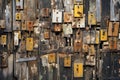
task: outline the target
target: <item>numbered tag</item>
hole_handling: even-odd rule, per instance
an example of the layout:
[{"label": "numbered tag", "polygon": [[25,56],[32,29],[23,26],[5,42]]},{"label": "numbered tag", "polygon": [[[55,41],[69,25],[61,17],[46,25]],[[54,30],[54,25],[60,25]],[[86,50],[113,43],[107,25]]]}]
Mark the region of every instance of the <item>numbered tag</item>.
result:
[{"label": "numbered tag", "polygon": [[41,13],[42,17],[49,17],[49,8],[42,8]]},{"label": "numbered tag", "polygon": [[74,77],[77,77],[75,78],[79,77],[83,77],[83,63],[74,63]]},{"label": "numbered tag", "polygon": [[16,20],[19,21],[21,20],[22,14],[19,12],[17,12],[16,15]]},{"label": "numbered tag", "polygon": [[0,20],[0,28],[4,29],[5,27],[5,20]]},{"label": "numbered tag", "polygon": [[1,45],[6,45],[7,41],[7,35],[1,35]]},{"label": "numbered tag", "polygon": [[62,25],[60,24],[55,24],[54,27],[54,31],[56,32],[60,32],[62,29]]},{"label": "numbered tag", "polygon": [[103,41],[107,41],[107,30],[105,29],[101,29],[100,32],[100,40]]},{"label": "numbered tag", "polygon": [[88,12],[88,25],[96,25],[96,18],[95,13],[90,12],[89,14]]},{"label": "numbered tag", "polygon": [[48,62],[51,63],[55,63],[56,61],[55,53],[51,53],[49,54],[48,55]]},{"label": "numbered tag", "polygon": [[83,0],[74,0],[74,4],[83,4]]},{"label": "numbered tag", "polygon": [[24,7],[23,8],[24,4],[24,0],[16,0],[16,9],[23,9]]},{"label": "numbered tag", "polygon": [[27,30],[29,31],[33,31],[33,21],[27,21],[26,25],[27,23]]},{"label": "numbered tag", "polygon": [[83,5],[74,5],[74,17],[79,18],[79,17],[83,17]]},{"label": "numbered tag", "polygon": [[24,20],[21,22],[22,24],[21,30],[26,30],[26,21]]},{"label": "numbered tag", "polygon": [[109,40],[109,48],[112,49],[117,49],[117,38],[115,37],[110,37]]},{"label": "numbered tag", "polygon": [[19,42],[18,35],[19,37],[19,33],[18,32],[14,32],[14,45],[17,46],[18,46]]},{"label": "numbered tag", "polygon": [[64,22],[72,22],[72,14],[68,12],[64,12]]},{"label": "numbered tag", "polygon": [[27,38],[26,41],[26,50],[29,51],[33,51],[33,38]]},{"label": "numbered tag", "polygon": [[64,36],[69,36],[67,35],[73,34],[72,25],[70,24],[63,24],[63,28]]},{"label": "numbered tag", "polygon": [[71,67],[71,56],[66,56],[64,59],[64,67]]},{"label": "numbered tag", "polygon": [[119,22],[109,22],[108,35],[108,36],[112,36],[117,37],[118,35],[119,26]]},{"label": "numbered tag", "polygon": [[55,9],[53,9],[52,12],[52,22],[55,23],[62,23],[62,11]]}]

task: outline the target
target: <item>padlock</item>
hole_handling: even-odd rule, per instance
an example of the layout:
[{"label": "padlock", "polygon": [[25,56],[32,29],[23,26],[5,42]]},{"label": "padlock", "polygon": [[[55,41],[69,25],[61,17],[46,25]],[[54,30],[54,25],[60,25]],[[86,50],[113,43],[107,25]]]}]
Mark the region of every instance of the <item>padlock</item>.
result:
[{"label": "padlock", "polygon": [[22,25],[21,30],[26,30],[26,21],[24,20],[21,21]]},{"label": "padlock", "polygon": [[29,31],[33,31],[33,21],[27,21],[26,25],[27,23],[27,30]]},{"label": "padlock", "polygon": [[51,63],[55,63],[56,61],[55,53],[51,53],[49,54],[48,55],[48,62]]},{"label": "padlock", "polygon": [[83,5],[74,5],[74,17],[77,18],[83,17]]},{"label": "padlock", "polygon": [[64,22],[72,22],[72,14],[68,12],[64,12]]},{"label": "padlock", "polygon": [[88,15],[88,25],[96,25],[96,18],[95,13],[91,12],[89,12]]},{"label": "padlock", "polygon": [[83,0],[74,0],[74,4],[83,4]]},{"label": "padlock", "polygon": [[24,0],[16,0],[16,9],[23,9],[24,4]]},{"label": "padlock", "polygon": [[54,31],[57,32],[61,32],[62,30],[62,25],[60,24],[55,24],[54,27]]},{"label": "padlock", "polygon": [[19,21],[21,20],[22,14],[19,12],[17,12],[16,15],[16,20]]},{"label": "padlock", "polygon": [[106,29],[101,29],[100,32],[100,40],[103,41],[107,41],[107,34],[108,36],[107,31]]},{"label": "padlock", "polygon": [[50,31],[48,30],[47,29],[44,33],[44,37],[45,39],[49,39],[50,37]]},{"label": "padlock", "polygon": [[110,36],[117,37],[118,35],[119,26],[119,22],[109,22],[108,32],[108,36]]},{"label": "padlock", "polygon": [[109,37],[109,49],[113,49],[111,50],[115,49],[116,51],[117,47],[117,38],[115,37]]},{"label": "padlock", "polygon": [[29,38],[27,38],[26,41],[26,50],[29,51],[33,51],[33,38],[31,37]]},{"label": "padlock", "polygon": [[52,12],[52,23],[62,23],[62,11],[61,11],[57,9],[53,9]]},{"label": "padlock", "polygon": [[83,77],[83,63],[74,63],[74,77],[76,78]]},{"label": "padlock", "polygon": [[80,52],[82,48],[82,41],[80,40],[74,40],[74,52]]},{"label": "padlock", "polygon": [[49,8],[42,8],[41,12],[41,16],[44,17],[49,17]]},{"label": "padlock", "polygon": [[0,28],[4,29],[5,27],[5,20],[0,20]]},{"label": "padlock", "polygon": [[1,45],[6,45],[7,41],[7,35],[1,35]]},{"label": "padlock", "polygon": [[66,56],[64,59],[64,67],[71,67],[71,56]]}]

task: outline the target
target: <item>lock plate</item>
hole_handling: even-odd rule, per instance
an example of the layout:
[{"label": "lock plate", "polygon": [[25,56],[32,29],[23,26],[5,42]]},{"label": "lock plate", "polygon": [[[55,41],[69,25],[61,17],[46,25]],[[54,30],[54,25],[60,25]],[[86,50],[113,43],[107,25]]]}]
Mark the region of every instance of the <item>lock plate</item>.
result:
[{"label": "lock plate", "polygon": [[63,24],[63,28],[64,36],[67,37],[68,35],[73,34],[72,25],[70,24]]},{"label": "lock plate", "polygon": [[0,28],[3,28],[4,30],[5,26],[5,20],[0,20]]},{"label": "lock plate", "polygon": [[92,12],[88,13],[88,25],[96,25],[96,18],[95,13],[90,13]]},{"label": "lock plate", "polygon": [[95,54],[95,49],[94,45],[90,45],[89,48],[89,55],[94,56]]},{"label": "lock plate", "polygon": [[45,39],[49,39],[50,37],[50,31],[48,30],[47,29],[44,33],[44,37]]},{"label": "lock plate", "polygon": [[55,23],[62,23],[62,11],[61,11],[57,9],[53,9],[52,12],[52,22]]},{"label": "lock plate", "polygon": [[80,40],[75,40],[74,43],[74,52],[80,52],[82,48],[82,41]]},{"label": "lock plate", "polygon": [[83,63],[74,63],[74,77],[83,77]]},{"label": "lock plate", "polygon": [[108,35],[108,36],[112,36],[117,37],[118,35],[119,26],[119,22],[109,22]]},{"label": "lock plate", "polygon": [[26,25],[27,23],[27,30],[29,31],[33,31],[33,21],[27,21]]},{"label": "lock plate", "polygon": [[14,33],[14,45],[17,46],[18,46],[19,42],[18,35],[19,37],[19,33],[17,31],[15,32]]},{"label": "lock plate", "polygon": [[105,29],[101,29],[100,32],[100,40],[103,41],[107,41],[107,30]]},{"label": "lock plate", "polygon": [[55,53],[51,53],[49,54],[48,55],[48,62],[51,63],[55,63],[56,61]]},{"label": "lock plate", "polygon": [[74,5],[74,17],[79,18],[79,17],[83,17],[83,5]]},{"label": "lock plate", "polygon": [[24,1],[25,0],[16,0],[16,9],[23,9]]},{"label": "lock plate", "polygon": [[29,51],[33,51],[33,38],[27,38],[26,41],[26,50]]},{"label": "lock plate", "polygon": [[72,22],[72,14],[68,12],[64,12],[64,22]]},{"label": "lock plate", "polygon": [[42,8],[41,12],[41,16],[44,17],[49,17],[49,8]]},{"label": "lock plate", "polygon": [[64,67],[71,67],[71,56],[66,56],[64,59]]},{"label": "lock plate", "polygon": [[109,49],[117,49],[117,38],[115,37],[109,37]]},{"label": "lock plate", "polygon": [[55,24],[54,27],[54,31],[56,32],[60,32],[62,29],[62,25],[60,24]]},{"label": "lock plate", "polygon": [[21,30],[26,30],[26,21],[24,20],[21,22],[22,24]]},{"label": "lock plate", "polygon": [[1,45],[6,45],[7,39],[7,35],[1,35]]},{"label": "lock plate", "polygon": [[20,21],[22,16],[20,12],[17,12],[16,15],[16,20],[19,21]]},{"label": "lock plate", "polygon": [[99,44],[100,38],[99,40],[100,36],[99,38],[100,34],[99,31],[96,31],[96,36],[95,43],[98,44]]}]

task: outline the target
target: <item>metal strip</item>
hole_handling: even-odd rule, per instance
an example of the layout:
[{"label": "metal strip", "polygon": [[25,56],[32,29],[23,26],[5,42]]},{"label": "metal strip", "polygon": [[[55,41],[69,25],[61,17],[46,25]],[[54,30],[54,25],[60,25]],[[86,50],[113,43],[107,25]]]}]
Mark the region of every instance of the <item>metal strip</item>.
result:
[{"label": "metal strip", "polygon": [[96,14],[97,22],[101,22],[101,0],[96,0]]}]

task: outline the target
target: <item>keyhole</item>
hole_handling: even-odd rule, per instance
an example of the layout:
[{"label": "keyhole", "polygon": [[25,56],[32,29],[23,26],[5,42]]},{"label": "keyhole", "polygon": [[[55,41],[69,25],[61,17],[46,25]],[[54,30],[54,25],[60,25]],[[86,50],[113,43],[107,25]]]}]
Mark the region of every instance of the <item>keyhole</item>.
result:
[{"label": "keyhole", "polygon": [[103,35],[105,35],[105,31],[103,31]]},{"label": "keyhole", "polygon": [[80,66],[78,64],[76,70],[77,70],[77,74],[79,71],[78,67]]},{"label": "keyhole", "polygon": [[58,17],[56,17],[56,21],[58,22]]}]

